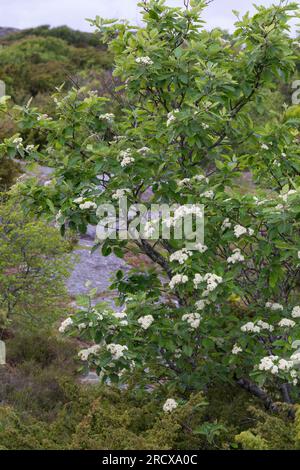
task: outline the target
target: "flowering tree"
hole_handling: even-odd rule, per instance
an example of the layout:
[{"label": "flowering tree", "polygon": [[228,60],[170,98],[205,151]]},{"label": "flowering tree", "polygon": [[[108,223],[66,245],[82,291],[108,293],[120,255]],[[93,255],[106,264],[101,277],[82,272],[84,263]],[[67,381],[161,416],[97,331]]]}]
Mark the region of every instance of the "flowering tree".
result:
[{"label": "flowering tree", "polygon": [[[95,366],[101,375],[114,381],[125,380],[134,369],[139,375],[140,383],[162,382],[181,392],[201,389],[217,380],[234,381],[263,399],[268,406],[273,406],[268,393],[276,395],[281,389],[284,401],[295,399],[299,374],[295,342],[300,334],[300,304],[298,286],[300,267],[299,216],[299,150],[297,135],[299,121],[276,115],[271,123],[259,128],[250,115],[264,110],[264,92],[279,80],[287,80],[294,69],[295,46],[289,36],[288,22],[298,5],[283,2],[269,8],[259,7],[253,17],[238,18],[232,41],[224,41],[220,31],[203,29],[201,14],[207,2],[199,0],[187,2],[184,8],[169,8],[161,1],[140,2],[145,25],[139,29],[97,18],[93,23],[107,39],[115,58],[115,74],[123,84],[115,91],[122,108],[116,116],[112,113],[112,103],[96,94],[74,89],[64,97],[60,91],[55,97],[58,112],[51,118],[29,107],[20,109],[21,129],[35,128],[47,135],[47,148],[26,147],[17,135],[3,142],[0,151],[52,164],[55,169],[52,181],[46,186],[27,182],[18,184],[18,190],[35,210],[55,216],[63,232],[66,226],[84,232],[88,224],[97,224],[96,207],[107,202],[117,204],[124,194],[132,204],[205,205],[205,244],[198,244],[195,250],[187,250],[184,240],[151,240],[152,226],[148,225],[148,239],[129,240],[107,239],[101,247],[104,254],[114,253],[120,256],[134,247],[149,257],[152,263],[148,271],[118,272],[113,286],[118,289],[122,311],[117,313],[89,302],[61,326],[61,331],[67,331],[93,341],[96,345],[80,352],[80,356]],[[251,180],[245,193],[242,177],[246,171]]]}]

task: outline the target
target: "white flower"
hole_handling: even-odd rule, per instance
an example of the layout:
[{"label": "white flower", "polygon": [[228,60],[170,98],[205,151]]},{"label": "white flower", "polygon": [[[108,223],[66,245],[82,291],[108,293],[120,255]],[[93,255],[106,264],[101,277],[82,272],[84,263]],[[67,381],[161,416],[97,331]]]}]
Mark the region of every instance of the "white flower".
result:
[{"label": "white flower", "polygon": [[77,204],[81,204],[83,201],[84,200],[83,197],[78,197],[76,200],[75,198],[73,202]]},{"label": "white flower", "polygon": [[73,321],[69,316],[68,318],[64,320],[61,324],[59,328],[59,332],[62,333],[64,333],[69,327],[73,325],[74,322]]},{"label": "white flower", "polygon": [[300,318],[300,306],[295,306],[292,311],[292,317],[295,318]]},{"label": "white flower", "polygon": [[300,258],[300,252],[299,250],[297,254],[298,258],[299,260]]},{"label": "white flower", "polygon": [[23,140],[20,136],[19,138],[15,138],[13,141],[13,144],[16,144],[18,146],[22,144]]},{"label": "white flower", "polygon": [[281,371],[282,370],[286,371],[292,368],[293,366],[293,361],[288,361],[284,359],[280,359],[278,363],[278,367]]},{"label": "white flower", "polygon": [[243,351],[241,347],[240,347],[236,344],[235,344],[232,349],[232,354],[235,355],[236,355]]},{"label": "white flower", "polygon": [[79,208],[82,210],[96,209],[97,208],[97,204],[91,201],[87,201],[79,205]]},{"label": "white flower", "polygon": [[135,60],[135,61],[137,64],[148,65],[153,65],[153,61],[147,56],[143,56],[145,57],[137,57]]},{"label": "white flower", "polygon": [[219,284],[223,282],[223,278],[215,274],[211,273],[207,273],[204,277],[204,279],[207,283],[207,290],[210,292],[214,290],[218,287]]},{"label": "white flower", "polygon": [[138,322],[144,330],[146,330],[150,327],[154,320],[154,319],[152,315],[145,315],[147,316],[143,316],[138,319]]},{"label": "white flower", "polygon": [[127,156],[128,157],[124,157],[120,164],[121,164],[122,167],[125,167],[131,164],[132,163],[134,163],[135,159],[133,157]]},{"label": "white flower", "polygon": [[240,225],[236,225],[234,228],[234,234],[236,237],[237,238],[241,237],[243,235],[248,233],[248,232],[247,228],[244,227]]},{"label": "white flower", "polygon": [[274,361],[276,361],[279,359],[278,356],[274,356],[270,355],[272,356],[267,356],[261,359],[260,362],[259,367],[258,365],[259,370],[264,371],[271,371],[273,374],[278,372],[278,368],[276,365],[277,369],[277,372],[276,369],[272,369],[275,367]]},{"label": "white flower", "polygon": [[228,264],[234,264],[238,262],[243,262],[245,259],[243,255],[241,253],[240,248],[239,250],[238,248],[234,250],[232,255],[229,257],[227,259]]},{"label": "white flower", "polygon": [[120,152],[120,157],[121,161],[120,163],[122,167],[125,167],[129,165],[135,161],[135,160],[131,155],[131,149],[129,148]]},{"label": "white flower", "polygon": [[198,310],[202,310],[206,307],[205,306],[209,304],[209,301],[205,300],[200,300],[195,303],[195,305],[196,309]]},{"label": "white flower", "polygon": [[176,108],[175,110],[169,113],[168,112],[167,119],[167,127],[169,127],[174,120],[176,120],[175,114],[179,112],[178,108],[177,110]]},{"label": "white flower", "polygon": [[178,404],[174,399],[170,398],[168,399],[167,399],[163,406],[163,411],[166,413],[172,412],[173,410],[177,408]]},{"label": "white flower", "polygon": [[193,329],[197,329],[199,326],[202,319],[201,315],[198,313],[189,313],[191,314],[186,314],[182,316],[182,321],[186,321],[190,326]]},{"label": "white flower", "polygon": [[263,150],[269,150],[269,148],[266,144],[262,144],[261,147]]},{"label": "white flower", "polygon": [[94,345],[89,348],[79,351],[78,355],[82,361],[86,361],[88,360],[90,355],[93,355],[98,353],[101,348],[101,346],[99,345]]},{"label": "white flower", "polygon": [[299,364],[300,362],[300,351],[299,351],[295,352],[295,353],[291,355],[291,360],[292,360],[294,365]]},{"label": "white flower", "polygon": [[284,308],[281,304],[277,303],[268,302],[265,304],[266,308],[268,308],[274,311],[282,311]]},{"label": "white flower", "polygon": [[286,318],[284,318],[277,324],[281,327],[293,328],[296,324],[294,321]]},{"label": "white flower", "polygon": [[198,243],[195,245],[195,249],[199,251],[201,254],[205,253],[208,249],[208,247],[207,246],[202,244],[203,243]]},{"label": "white flower", "polygon": [[29,153],[33,151],[34,149],[34,145],[30,144],[28,145],[27,145],[25,150]]},{"label": "white flower", "polygon": [[181,265],[185,263],[192,254],[191,252],[184,248],[181,250],[179,250],[170,255],[170,261],[172,262],[176,261]]},{"label": "white flower", "polygon": [[241,331],[244,332],[248,332],[259,333],[261,331],[260,327],[256,325],[253,322],[249,322],[247,323],[241,327]]},{"label": "white flower", "polygon": [[279,196],[284,202],[287,202],[289,197],[290,196],[298,192],[295,190],[289,190],[288,192]]},{"label": "white flower", "polygon": [[179,284],[184,284],[188,282],[188,276],[180,274],[178,274],[173,276],[169,284],[169,286],[172,290],[173,289]]},{"label": "white flower", "polygon": [[221,227],[222,231],[224,231],[228,228],[231,228],[232,224],[229,219],[230,218],[228,218],[224,219],[224,220]]},{"label": "white flower", "polygon": [[208,178],[205,176],[201,174],[199,175],[197,175],[192,178],[196,181],[199,182],[206,181],[204,182],[209,183],[209,178]]},{"label": "white flower", "polygon": [[210,190],[207,191],[201,194],[201,197],[204,197],[208,199],[213,199],[215,194],[214,195],[214,191]]},{"label": "white flower", "polygon": [[101,120],[105,120],[110,123],[114,120],[114,116],[115,117],[113,113],[105,113],[107,114],[103,114],[99,116],[100,121]]},{"label": "white flower", "polygon": [[268,323],[261,320],[260,319],[257,323],[258,326],[263,330],[267,330],[271,332],[274,331],[274,327]]},{"label": "white flower", "polygon": [[86,328],[86,324],[85,323],[81,323],[79,324],[78,325],[78,329],[81,331]]},{"label": "white flower", "polygon": [[118,344],[110,343],[112,344],[107,345],[107,349],[111,354],[113,359],[116,360],[121,359],[119,358],[124,357],[124,351],[127,351],[129,347]]},{"label": "white flower", "polygon": [[184,179],[178,182],[178,186],[181,187],[186,185],[190,183],[191,179],[189,178],[184,178]]},{"label": "white flower", "polygon": [[271,369],[271,373],[274,375],[278,374],[279,369],[278,366],[274,365]]},{"label": "white flower", "polygon": [[201,125],[203,129],[207,130],[208,128],[209,130],[209,125],[205,123],[202,123]]},{"label": "white flower", "polygon": [[116,190],[116,192],[112,194],[112,199],[117,200],[125,196],[128,191],[129,193],[129,190],[125,188],[126,189],[120,189]]}]

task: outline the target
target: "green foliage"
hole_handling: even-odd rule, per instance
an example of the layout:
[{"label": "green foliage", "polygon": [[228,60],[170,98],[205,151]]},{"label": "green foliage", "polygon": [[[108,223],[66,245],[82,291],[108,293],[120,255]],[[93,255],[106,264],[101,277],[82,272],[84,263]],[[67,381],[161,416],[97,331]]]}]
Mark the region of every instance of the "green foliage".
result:
[{"label": "green foliage", "polygon": [[69,274],[70,263],[66,254],[67,247],[60,237],[58,231],[41,220],[39,221],[23,213],[15,199],[2,201],[0,208],[0,217],[1,221],[0,230],[0,307],[6,318],[10,318],[14,313],[27,317],[33,325],[37,325],[47,320],[47,312],[54,314],[56,307],[65,302],[66,294],[63,282]]},{"label": "green foliage", "polygon": [[[284,414],[270,417],[256,405],[252,411],[240,390],[236,401],[214,399],[214,385],[231,387],[238,382],[270,406],[272,399],[298,402],[300,309],[299,294],[300,247],[299,242],[300,172],[297,116],[284,114],[278,104],[261,118],[270,105],[275,82],[292,79],[295,69],[295,45],[289,35],[289,19],[297,15],[295,3],[257,9],[256,15],[239,18],[231,41],[224,41],[222,31],[204,31],[201,16],[205,1],[191,2],[191,8],[166,8],[164,1],[141,2],[144,24],[140,29],[98,18],[94,22],[108,42],[115,59],[114,74],[121,83],[111,94],[123,103],[115,115],[111,112],[116,103],[82,89],[58,90],[54,97],[56,106],[51,118],[30,105],[15,108],[20,132],[36,132],[44,137],[43,145],[25,145],[18,133],[0,143],[0,155],[28,159],[54,167],[51,181],[45,187],[33,180],[19,182],[13,189],[28,209],[56,219],[63,234],[68,227],[84,234],[89,224],[98,225],[98,206],[110,203],[117,212],[120,195],[126,195],[129,204],[143,203],[150,212],[151,204],[179,204],[179,213],[187,203],[205,205],[205,242],[189,253],[183,241],[173,236],[168,240],[130,240],[106,239],[101,248],[104,255],[115,254],[121,257],[130,250],[146,255],[152,261],[149,268],[117,273],[112,287],[119,290],[120,313],[103,304],[93,305],[94,291],[79,300],[81,308],[62,323],[60,331],[82,339],[85,346],[79,354],[84,363],[97,371],[103,381],[131,384],[135,397],[118,391],[113,405],[105,396],[113,390],[99,387],[92,403],[88,402],[84,417],[76,411],[76,429],[64,444],[68,448],[206,448],[239,446],[246,448],[295,448],[297,428],[286,417],[289,406],[276,406]],[[249,193],[239,186],[246,171],[253,188]],[[204,404],[203,389],[210,396],[208,407]],[[172,409],[162,414],[163,399]],[[58,436],[62,432],[58,421],[54,429]],[[250,413],[254,415],[250,426],[246,422]],[[148,399],[150,386],[156,392]]]},{"label": "green foliage", "polygon": [[98,67],[100,69],[110,67],[110,58],[104,50],[99,50],[90,46],[76,47],[69,45],[64,39],[45,35],[39,36],[26,36],[13,42],[9,42],[0,49],[1,72],[0,77],[6,84],[7,90],[7,94],[11,95],[15,101],[20,102],[40,94],[50,94],[59,86],[64,82],[70,82],[70,78],[76,74],[80,75],[80,72]]},{"label": "green foliage", "polygon": [[72,29],[67,26],[53,27],[52,28],[48,25],[43,25],[38,27],[25,29],[6,36],[2,43],[9,43],[26,38],[33,36],[42,37],[52,37],[61,39],[65,41],[69,44],[76,47],[83,47],[90,46],[99,48],[104,46],[101,43],[101,36],[96,33],[92,33],[84,32]]}]

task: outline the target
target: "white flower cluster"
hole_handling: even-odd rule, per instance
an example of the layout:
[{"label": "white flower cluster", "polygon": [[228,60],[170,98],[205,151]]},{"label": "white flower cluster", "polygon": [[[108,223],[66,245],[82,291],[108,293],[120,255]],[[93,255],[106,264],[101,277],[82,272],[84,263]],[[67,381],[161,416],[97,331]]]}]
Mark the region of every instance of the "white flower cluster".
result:
[{"label": "white flower cluster", "polygon": [[129,165],[135,161],[135,160],[131,155],[131,149],[128,149],[120,152],[120,157],[121,161],[120,163],[122,167],[125,167]]},{"label": "white flower cluster", "polygon": [[295,190],[289,190],[288,192],[279,196],[284,202],[287,202],[289,197],[290,196],[297,193],[297,191]]},{"label": "white flower cluster", "polygon": [[150,327],[154,320],[153,316],[151,315],[147,315],[140,317],[138,320],[138,322],[144,330],[146,330]]},{"label": "white flower cluster", "polygon": [[194,278],[194,284],[195,288],[198,288],[199,284],[203,282],[207,282],[207,291],[204,293],[206,294],[213,291],[217,288],[219,284],[223,282],[223,278],[217,275],[212,273],[208,273],[203,276],[198,273],[197,273]]},{"label": "white flower cluster", "polygon": [[127,314],[124,309],[123,311],[117,312],[113,312],[113,316],[119,320],[120,320],[120,325],[125,326],[127,326],[128,325]]},{"label": "white flower cluster", "polygon": [[13,145],[14,143],[17,147],[17,149],[18,149],[22,148],[23,144],[23,140],[20,136],[19,138],[15,138],[13,141]]},{"label": "white flower cluster", "polygon": [[113,359],[116,360],[121,359],[119,358],[124,357],[124,351],[127,351],[129,347],[118,344],[112,343],[108,345],[107,344],[107,349],[111,354]]},{"label": "white flower cluster", "polygon": [[99,116],[100,121],[101,120],[104,120],[110,123],[113,122],[114,118],[115,117],[113,113],[105,113],[107,114],[103,114]]},{"label": "white flower cluster", "polygon": [[210,302],[207,300],[202,300],[204,299],[197,301],[195,304],[196,309],[202,311],[207,306],[205,305],[209,305]]},{"label": "white flower cluster", "polygon": [[249,229],[246,228],[241,225],[235,225],[234,230],[234,236],[235,234],[236,238],[240,238],[241,236],[245,234],[249,234],[251,237],[254,233],[253,229],[249,228]]},{"label": "white flower cluster", "polygon": [[97,208],[97,204],[91,201],[86,201],[78,206],[82,210],[98,209]]},{"label": "white flower cluster", "polygon": [[295,306],[292,311],[292,317],[295,318],[300,318],[300,306]]},{"label": "white flower cluster", "polygon": [[227,259],[228,264],[236,264],[238,262],[243,262],[245,259],[241,252],[239,248],[237,248],[233,250],[233,254],[229,257]]},{"label": "white flower cluster", "polygon": [[194,215],[199,218],[203,218],[203,209],[201,205],[193,204],[188,204],[181,206],[177,207],[174,211],[174,215],[164,220],[164,224],[168,227],[174,226],[178,221],[180,221],[185,217],[190,215]]},{"label": "white flower cluster", "polygon": [[184,284],[188,282],[188,276],[181,274],[176,274],[178,275],[174,275],[169,283],[169,287],[172,289],[174,289],[177,285],[182,284]]},{"label": "white flower cluster", "polygon": [[223,231],[225,231],[228,227],[228,229],[231,228],[232,224],[229,219],[230,218],[225,218],[222,224],[221,229]]},{"label": "white flower cluster", "polygon": [[173,253],[170,257],[170,261],[172,262],[176,261],[181,265],[185,263],[192,254],[192,252],[187,250],[188,249],[183,248],[182,250],[179,250]]},{"label": "white flower cluster", "polygon": [[210,190],[207,191],[201,194],[201,198],[202,197],[209,199],[213,199],[215,194],[214,195],[214,191]]},{"label": "white flower cluster", "polygon": [[265,305],[267,309],[268,308],[271,309],[273,311],[282,311],[284,309],[282,305],[278,303],[267,302]]},{"label": "white flower cluster", "polygon": [[169,113],[168,112],[167,119],[167,127],[169,127],[170,126],[172,122],[176,120],[176,118],[175,113],[176,115],[179,111],[180,110],[176,109],[175,110]]},{"label": "white flower cluster", "polygon": [[204,175],[200,174],[195,176],[194,175],[193,179],[198,182],[201,182],[205,181],[208,185],[209,181],[209,178]]},{"label": "white flower cluster", "polygon": [[142,57],[137,57],[135,60],[135,61],[137,64],[148,65],[153,65],[153,61],[151,60],[149,56],[146,56]]},{"label": "white flower cluster", "polygon": [[166,413],[172,412],[173,410],[177,408],[178,404],[174,399],[170,398],[168,399],[167,399],[163,406],[163,411]]},{"label": "white flower cluster", "polygon": [[232,353],[233,355],[237,355],[244,350],[236,344],[235,344],[232,349]]},{"label": "white flower cluster", "polygon": [[274,330],[274,327],[268,323],[262,320],[258,320],[260,321],[257,321],[257,325],[259,326],[261,330],[267,330],[271,332],[275,331]]},{"label": "white flower cluster", "polygon": [[119,189],[115,191],[116,192],[112,194],[112,199],[117,200],[125,196],[129,191],[130,190],[126,188],[124,189]]},{"label": "white flower cluster", "polygon": [[183,179],[178,182],[178,186],[181,187],[182,187],[189,184],[191,181],[191,179],[189,178],[185,178]]},{"label": "white flower cluster", "polygon": [[79,351],[78,355],[82,361],[86,361],[88,360],[90,355],[94,355],[98,353],[101,348],[101,346],[99,345],[94,345],[89,348],[84,349],[80,351]]},{"label": "white flower cluster", "polygon": [[292,328],[296,325],[295,321],[291,320],[287,318],[283,318],[278,324],[279,327],[286,328]]},{"label": "white flower cluster", "polygon": [[29,153],[31,153],[34,149],[34,145],[30,144],[28,145],[27,145],[25,150]]},{"label": "white flower cluster", "polygon": [[186,314],[182,316],[182,321],[186,321],[190,326],[193,329],[197,329],[199,326],[202,319],[201,315],[198,313],[189,313],[191,314]]},{"label": "white flower cluster", "polygon": [[285,372],[289,372],[289,374],[293,382],[293,385],[297,385],[298,381],[296,377],[298,376],[297,371],[293,369],[294,364],[292,360],[288,360],[281,358],[281,359],[277,356],[271,355],[265,357],[260,360],[258,367],[258,370],[271,372],[271,374],[276,375],[281,371]]},{"label": "white flower cluster", "polygon": [[61,324],[59,328],[59,332],[62,333],[64,333],[69,327],[73,325],[74,322],[73,321],[69,316],[68,318],[64,320]]},{"label": "white flower cluster", "polygon": [[260,327],[256,325],[253,322],[249,322],[247,323],[241,327],[241,331],[244,332],[248,332],[259,333],[261,331]]}]

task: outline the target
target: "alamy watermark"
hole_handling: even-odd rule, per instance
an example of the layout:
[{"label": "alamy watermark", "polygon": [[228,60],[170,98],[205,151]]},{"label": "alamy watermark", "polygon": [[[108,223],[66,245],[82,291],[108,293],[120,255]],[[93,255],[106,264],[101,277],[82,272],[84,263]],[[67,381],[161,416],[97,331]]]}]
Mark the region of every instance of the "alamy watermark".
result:
[{"label": "alamy watermark", "polygon": [[5,82],[1,80],[0,81],[0,98],[1,98],[6,95],[6,89]]},{"label": "alamy watermark", "polygon": [[183,205],[175,204],[171,206],[167,204],[151,204],[149,208],[143,204],[138,204],[128,205],[128,200],[126,196],[121,196],[119,200],[118,208],[109,203],[98,206],[97,211],[98,223],[96,232],[98,241],[103,241],[107,239],[130,240],[150,240],[154,241],[163,240],[183,240],[186,248],[190,250],[197,249],[197,245],[204,242],[204,204],[187,204]]},{"label": "alamy watermark", "polygon": [[292,84],[292,88],[294,91],[292,94],[292,104],[295,105],[299,105],[300,103],[300,80],[295,80]]}]

